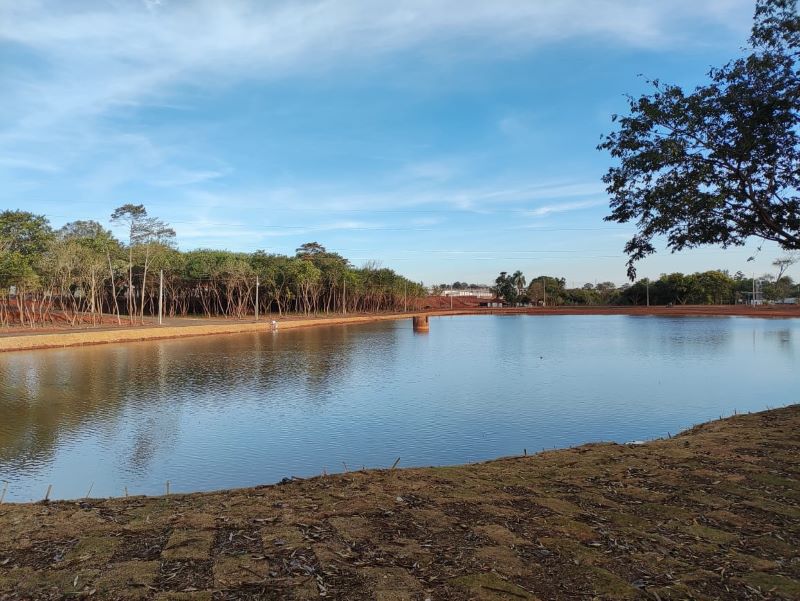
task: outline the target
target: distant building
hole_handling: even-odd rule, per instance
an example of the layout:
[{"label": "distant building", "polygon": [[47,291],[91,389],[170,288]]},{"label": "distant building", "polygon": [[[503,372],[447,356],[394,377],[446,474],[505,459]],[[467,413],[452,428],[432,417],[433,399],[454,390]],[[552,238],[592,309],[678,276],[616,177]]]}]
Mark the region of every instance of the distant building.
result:
[{"label": "distant building", "polygon": [[478,288],[474,289],[445,289],[441,291],[441,296],[450,297],[466,297],[489,298],[494,298],[494,293],[488,288]]},{"label": "distant building", "polygon": [[502,300],[495,298],[490,299],[492,300],[485,300],[480,302],[480,307],[497,308],[502,308],[506,305]]}]

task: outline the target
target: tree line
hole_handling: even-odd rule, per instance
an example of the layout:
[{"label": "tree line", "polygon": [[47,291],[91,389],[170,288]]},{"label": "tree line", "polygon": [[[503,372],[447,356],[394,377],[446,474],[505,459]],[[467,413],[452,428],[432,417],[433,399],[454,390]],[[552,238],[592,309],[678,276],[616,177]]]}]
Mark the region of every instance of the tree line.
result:
[{"label": "tree line", "polygon": [[[754,288],[754,278],[745,276],[741,271],[733,275],[723,269],[689,274],[677,273],[663,274],[657,279],[643,278],[618,287],[613,282],[587,283],[580,287],[568,288],[564,277],[540,275],[528,281],[522,272],[501,272],[495,281],[494,292],[508,304],[587,305],[659,305],[710,304],[733,304],[750,302]],[[755,286],[764,302],[781,302],[786,299],[800,297],[800,283],[796,283],[785,271],[800,260],[796,254],[775,260],[776,274],[766,274],[756,278]]]},{"label": "tree line", "polygon": [[456,281],[451,284],[443,283],[437,284],[430,286],[430,294],[433,296],[439,296],[444,290],[474,291],[483,290],[489,287],[487,285],[481,284],[462,282]]},{"label": "tree line", "polygon": [[259,314],[376,312],[402,310],[415,307],[415,300],[425,295],[423,286],[373,262],[356,268],[345,258],[316,242],[301,245],[293,257],[261,251],[246,253],[212,249],[178,250],[175,244],[176,232],[165,221],[149,215],[143,205],[125,204],[111,214],[111,222],[124,227],[127,239],[120,240],[98,222],[89,220],[71,222],[55,230],[44,216],[18,210],[0,211],[0,325],[36,326],[65,322],[74,325],[112,321],[138,323],[157,313],[162,270],[164,316],[246,317],[255,314],[257,301]]}]

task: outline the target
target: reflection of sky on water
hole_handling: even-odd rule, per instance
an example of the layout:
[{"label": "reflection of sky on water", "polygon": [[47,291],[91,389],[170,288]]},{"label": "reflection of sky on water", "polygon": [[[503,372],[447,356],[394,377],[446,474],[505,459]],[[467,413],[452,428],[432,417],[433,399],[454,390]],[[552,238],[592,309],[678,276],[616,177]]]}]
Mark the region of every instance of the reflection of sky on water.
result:
[{"label": "reflection of sky on water", "polygon": [[353,466],[389,465],[400,455],[403,465],[459,463],[530,450],[600,440],[622,441],[656,437],[720,415],[798,402],[795,349],[800,323],[792,320],[602,316],[485,317],[434,318],[429,335],[415,337],[407,321],[273,333],[236,335],[7,354],[0,357],[0,480],[10,480],[9,497],[17,501],[40,497],[51,482],[57,497],[79,497],[94,483],[93,495],[119,495],[126,485],[131,492],[160,493],[169,479],[175,490],[195,490],[247,485],[341,469],[342,460]]}]

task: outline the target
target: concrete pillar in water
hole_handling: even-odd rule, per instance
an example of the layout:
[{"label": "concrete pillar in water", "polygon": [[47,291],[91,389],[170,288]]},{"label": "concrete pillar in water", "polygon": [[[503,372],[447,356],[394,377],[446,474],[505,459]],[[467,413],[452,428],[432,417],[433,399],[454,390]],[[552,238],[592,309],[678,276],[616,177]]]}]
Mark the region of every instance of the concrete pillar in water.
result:
[{"label": "concrete pillar in water", "polygon": [[413,328],[414,332],[428,332],[430,328],[429,325],[429,316],[425,315],[419,315],[413,317]]}]

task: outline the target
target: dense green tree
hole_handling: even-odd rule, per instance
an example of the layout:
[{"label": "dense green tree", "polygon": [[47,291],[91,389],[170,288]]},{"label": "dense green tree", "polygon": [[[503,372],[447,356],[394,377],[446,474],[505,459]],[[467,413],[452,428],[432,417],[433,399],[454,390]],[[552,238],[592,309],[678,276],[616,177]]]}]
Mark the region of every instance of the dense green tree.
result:
[{"label": "dense green tree", "polygon": [[733,282],[729,275],[722,271],[717,270],[693,274],[689,279],[689,285],[690,289],[689,300],[690,304],[726,304],[732,302],[733,298]]},{"label": "dense green tree", "polygon": [[0,211],[0,289],[0,301],[4,305],[0,313],[0,319],[6,322],[11,318],[11,305],[8,291],[14,291],[15,306],[14,311],[21,325],[33,325],[38,311],[41,315],[43,298],[30,297],[29,292],[37,288],[41,283],[42,258],[53,239],[53,232],[46,218],[26,211],[14,210]]},{"label": "dense green tree", "polygon": [[[80,261],[76,273],[70,276],[73,280],[73,296],[79,289],[88,303],[88,310],[94,323],[103,310],[105,273],[108,273],[112,289],[111,294],[114,313],[119,317],[114,262],[122,253],[121,245],[111,232],[95,221],[75,221],[66,224],[56,232],[57,243],[55,248],[50,250],[51,254],[74,256]],[[77,279],[81,283],[74,283]],[[76,319],[79,319],[76,311]]]},{"label": "dense green tree", "polygon": [[315,241],[302,244],[299,248],[296,249],[296,256],[303,258],[312,258],[317,255],[327,254],[326,248],[322,245]]},{"label": "dense green tree", "polygon": [[629,115],[613,118],[619,125],[618,130],[606,136],[599,147],[619,161],[603,176],[611,199],[611,215],[605,219],[622,223],[636,220],[638,231],[626,245],[629,278],[635,279],[635,262],[655,251],[654,238],[665,236],[667,246],[674,251],[706,244],[742,245],[751,235],[779,243],[785,250],[800,249],[800,67],[800,21],[796,0],[758,0],[748,55],[711,70],[708,83],[688,92],[676,85],[652,81],[653,93],[629,99]]},{"label": "dense green tree", "polygon": [[[164,307],[166,315],[198,314],[241,318],[254,313],[257,297],[260,313],[296,311],[306,313],[396,310],[407,308],[426,293],[424,287],[374,263],[355,269],[347,259],[315,242],[302,245],[294,257],[257,252],[251,254],[209,249],[181,252],[172,246],[173,230],[162,221],[148,216],[143,205],[125,205],[114,212],[114,222],[126,225],[128,244],[121,243],[97,221],[74,221],[53,233],[46,219],[21,212],[7,212],[5,238],[0,238],[0,324],[18,323],[28,325],[66,319],[76,325],[89,319],[95,324],[107,312],[120,317],[120,305],[126,306],[130,319],[158,313],[158,281],[147,274],[164,271]],[[24,245],[36,239],[29,231],[44,233],[44,242],[32,250]],[[119,294],[127,295],[128,303],[117,303]]]},{"label": "dense green tree", "polygon": [[52,229],[44,216],[18,210],[5,210],[0,213],[0,249],[12,253],[17,253],[26,257],[33,257],[44,252],[53,237]]},{"label": "dense green tree", "polygon": [[652,295],[650,289],[651,283],[648,278],[643,278],[628,286],[622,287],[618,290],[615,301],[619,304],[632,305],[646,305],[648,301],[648,297],[650,297],[651,304],[657,304],[655,297],[654,290]]},{"label": "dense green tree", "polygon": [[39,275],[34,267],[30,257],[16,251],[5,251],[0,248],[0,303],[2,307],[0,315],[4,323],[8,323],[12,318],[12,309],[9,292],[14,291],[15,306],[13,310],[20,325],[33,325],[35,317],[35,310],[26,300],[28,291],[37,287],[40,282]]},{"label": "dense green tree", "polygon": [[516,303],[519,295],[519,291],[513,276],[509,275],[506,271],[502,271],[496,279],[493,290],[496,295],[510,304]]},{"label": "dense green tree", "polygon": [[537,304],[545,303],[548,305],[558,305],[566,303],[565,289],[566,285],[566,279],[552,276],[541,275],[532,279],[527,290],[527,295],[530,300]]}]

